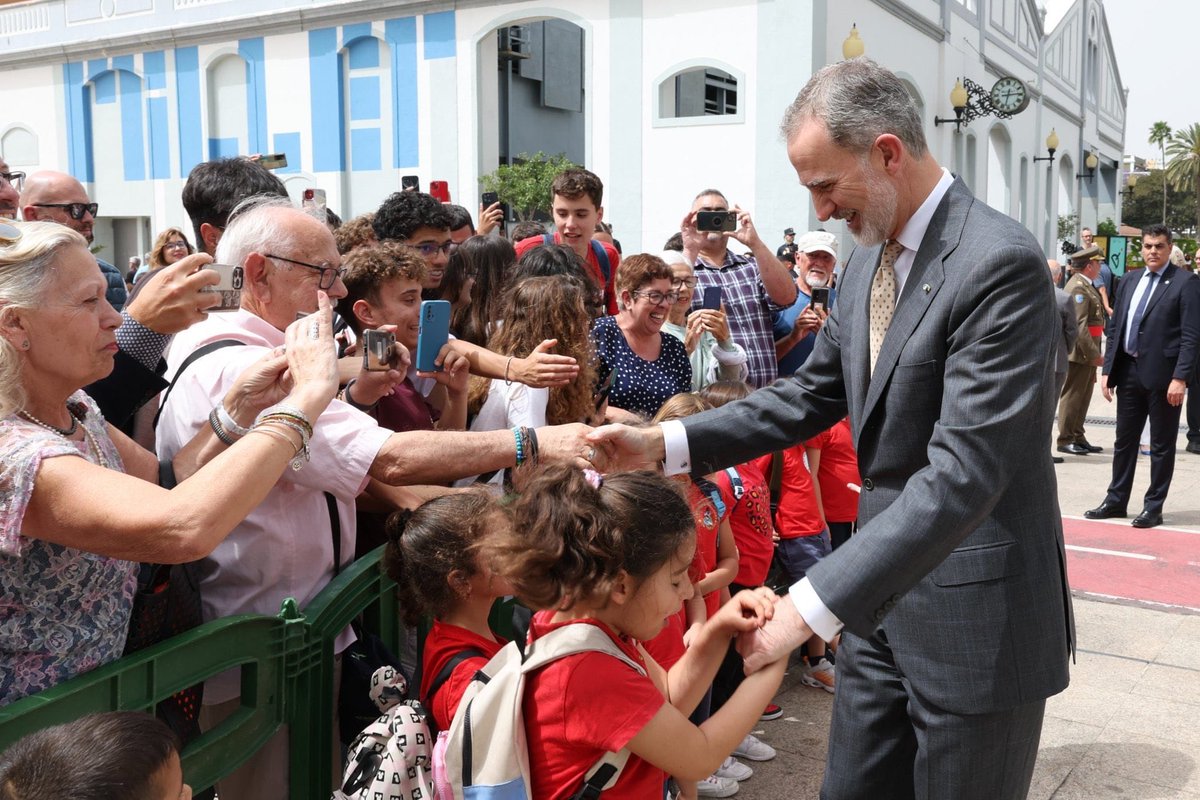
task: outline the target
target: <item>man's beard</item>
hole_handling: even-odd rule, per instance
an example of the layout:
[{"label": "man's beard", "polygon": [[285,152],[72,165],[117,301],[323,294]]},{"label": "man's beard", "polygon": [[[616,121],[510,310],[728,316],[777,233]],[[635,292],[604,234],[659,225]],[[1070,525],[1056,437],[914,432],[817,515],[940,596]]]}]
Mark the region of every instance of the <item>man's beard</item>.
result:
[{"label": "man's beard", "polygon": [[892,183],[884,179],[878,179],[867,182],[868,201],[864,209],[858,212],[860,224],[858,233],[851,233],[857,245],[868,247],[880,244],[888,238],[898,204],[898,193]]}]

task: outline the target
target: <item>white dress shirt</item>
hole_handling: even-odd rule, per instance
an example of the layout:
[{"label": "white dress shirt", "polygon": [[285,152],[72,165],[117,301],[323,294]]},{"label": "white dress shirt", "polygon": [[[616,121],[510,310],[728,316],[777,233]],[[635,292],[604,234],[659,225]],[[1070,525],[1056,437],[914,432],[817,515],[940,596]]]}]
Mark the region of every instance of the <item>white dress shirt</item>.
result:
[{"label": "white dress shirt", "polygon": [[[325,490],[336,496],[341,532],[341,559],[344,565],[353,560],[356,535],[355,498],[367,484],[367,472],[391,432],[379,427],[371,417],[335,399],[315,423],[310,445],[311,461],[297,472],[288,467],[266,497],[203,562],[200,574],[204,621],[245,613],[276,615],[284,598],[294,597],[303,609],[334,576],[332,539]],[[238,375],[268,349],[284,344],[284,333],[245,309],[227,313],[213,313],[204,321],[175,336],[168,359],[168,376],[173,376],[184,358],[202,345],[224,339],[237,339],[247,346],[230,347],[202,357],[189,366],[173,390],[157,427],[157,450],[160,458],[170,458],[206,424],[209,412],[221,400]],[[205,682],[204,704],[213,704],[231,700],[241,694],[237,670],[231,670]],[[353,632],[346,627],[335,642],[335,652],[340,652],[353,641]]]},{"label": "white dress shirt", "polygon": [[1153,290],[1158,291],[1162,281],[1162,273],[1166,267],[1165,263],[1156,273],[1148,267],[1143,270],[1130,301],[1129,311],[1125,318],[1121,341],[1124,349],[1129,355],[1136,357],[1138,353],[1131,351],[1129,344],[1129,337],[1134,317],[1143,297],[1149,289],[1151,274],[1156,275],[1156,284]]},{"label": "white dress shirt", "polygon": [[[905,284],[935,211],[953,182],[953,176],[943,167],[941,177],[930,193],[902,228],[896,238],[905,248],[894,265],[897,303],[901,297]],[[791,586],[789,594],[799,612],[811,629],[825,641],[831,641],[844,625],[823,602],[812,587],[807,577]],[[669,475],[691,472],[690,450],[683,422],[678,419],[661,423],[665,446],[664,472]]]}]

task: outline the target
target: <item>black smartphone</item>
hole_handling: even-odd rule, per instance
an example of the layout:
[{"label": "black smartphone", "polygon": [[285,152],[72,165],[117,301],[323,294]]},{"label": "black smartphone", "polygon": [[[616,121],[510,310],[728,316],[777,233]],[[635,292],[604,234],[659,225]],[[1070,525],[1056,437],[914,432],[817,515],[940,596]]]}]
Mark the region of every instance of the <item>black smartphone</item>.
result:
[{"label": "black smartphone", "polygon": [[823,312],[827,313],[829,309],[830,287],[816,287],[812,289],[811,303],[814,308],[818,308]]},{"label": "black smartphone", "polygon": [[617,371],[614,367],[602,382],[594,396],[595,407],[596,411],[600,410],[609,396],[616,379]]},{"label": "black smartphone", "polygon": [[481,204],[485,210],[500,200],[496,192],[483,192],[481,195]]},{"label": "black smartphone", "polygon": [[720,310],[721,305],[723,298],[723,290],[721,286],[712,286],[704,288],[701,306],[702,309]]},{"label": "black smartphone", "polygon": [[420,183],[419,176],[415,175],[406,175],[401,177],[401,187],[403,191],[420,191]]},{"label": "black smartphone", "polygon": [[698,211],[696,215],[695,222],[696,230],[703,232],[731,232],[737,229],[737,215],[732,211]]}]

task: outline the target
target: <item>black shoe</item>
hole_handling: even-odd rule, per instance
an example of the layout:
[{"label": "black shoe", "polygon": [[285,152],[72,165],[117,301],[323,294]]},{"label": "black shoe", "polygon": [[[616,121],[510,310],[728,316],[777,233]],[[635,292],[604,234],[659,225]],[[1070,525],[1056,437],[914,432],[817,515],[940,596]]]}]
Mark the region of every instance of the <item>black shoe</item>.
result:
[{"label": "black shoe", "polygon": [[1127,516],[1127,510],[1125,506],[1118,506],[1105,500],[1096,508],[1085,511],[1084,516],[1088,519],[1096,520]]},{"label": "black shoe", "polygon": [[1082,447],[1090,453],[1099,453],[1104,451],[1104,447],[1093,445],[1086,441],[1076,443],[1077,445]]},{"label": "black shoe", "polygon": [[1057,450],[1060,452],[1075,455],[1085,456],[1090,454],[1090,452],[1087,448],[1075,443],[1069,443],[1069,444],[1057,446]]},{"label": "black shoe", "polygon": [[1065,463],[1063,462],[1066,460],[1059,456],[1052,456],[1052,463],[1057,464]]},{"label": "black shoe", "polygon": [[1161,513],[1156,513],[1145,510],[1134,518],[1131,523],[1133,527],[1142,529],[1155,527],[1163,524],[1163,518]]},{"label": "black shoe", "polygon": [[1196,454],[1200,454],[1200,441],[1192,441],[1187,444],[1186,449],[1188,453]]}]

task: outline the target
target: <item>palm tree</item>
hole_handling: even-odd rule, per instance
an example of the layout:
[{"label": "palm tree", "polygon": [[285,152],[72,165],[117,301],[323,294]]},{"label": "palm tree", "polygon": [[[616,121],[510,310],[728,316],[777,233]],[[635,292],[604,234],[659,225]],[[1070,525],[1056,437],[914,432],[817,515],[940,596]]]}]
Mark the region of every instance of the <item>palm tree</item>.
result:
[{"label": "palm tree", "polygon": [[[1172,128],[1164,121],[1158,121],[1153,124],[1149,134],[1149,143],[1158,145],[1160,149],[1160,156],[1159,169],[1165,169],[1165,146],[1172,136]],[[1167,185],[1167,180],[1163,181],[1162,223],[1166,225]]]},{"label": "palm tree", "polygon": [[[1175,132],[1164,150],[1169,159],[1166,176],[1168,181],[1177,188],[1193,188],[1200,191],[1200,122]],[[1198,201],[1196,211],[1197,229],[1200,230],[1200,201]]]}]

